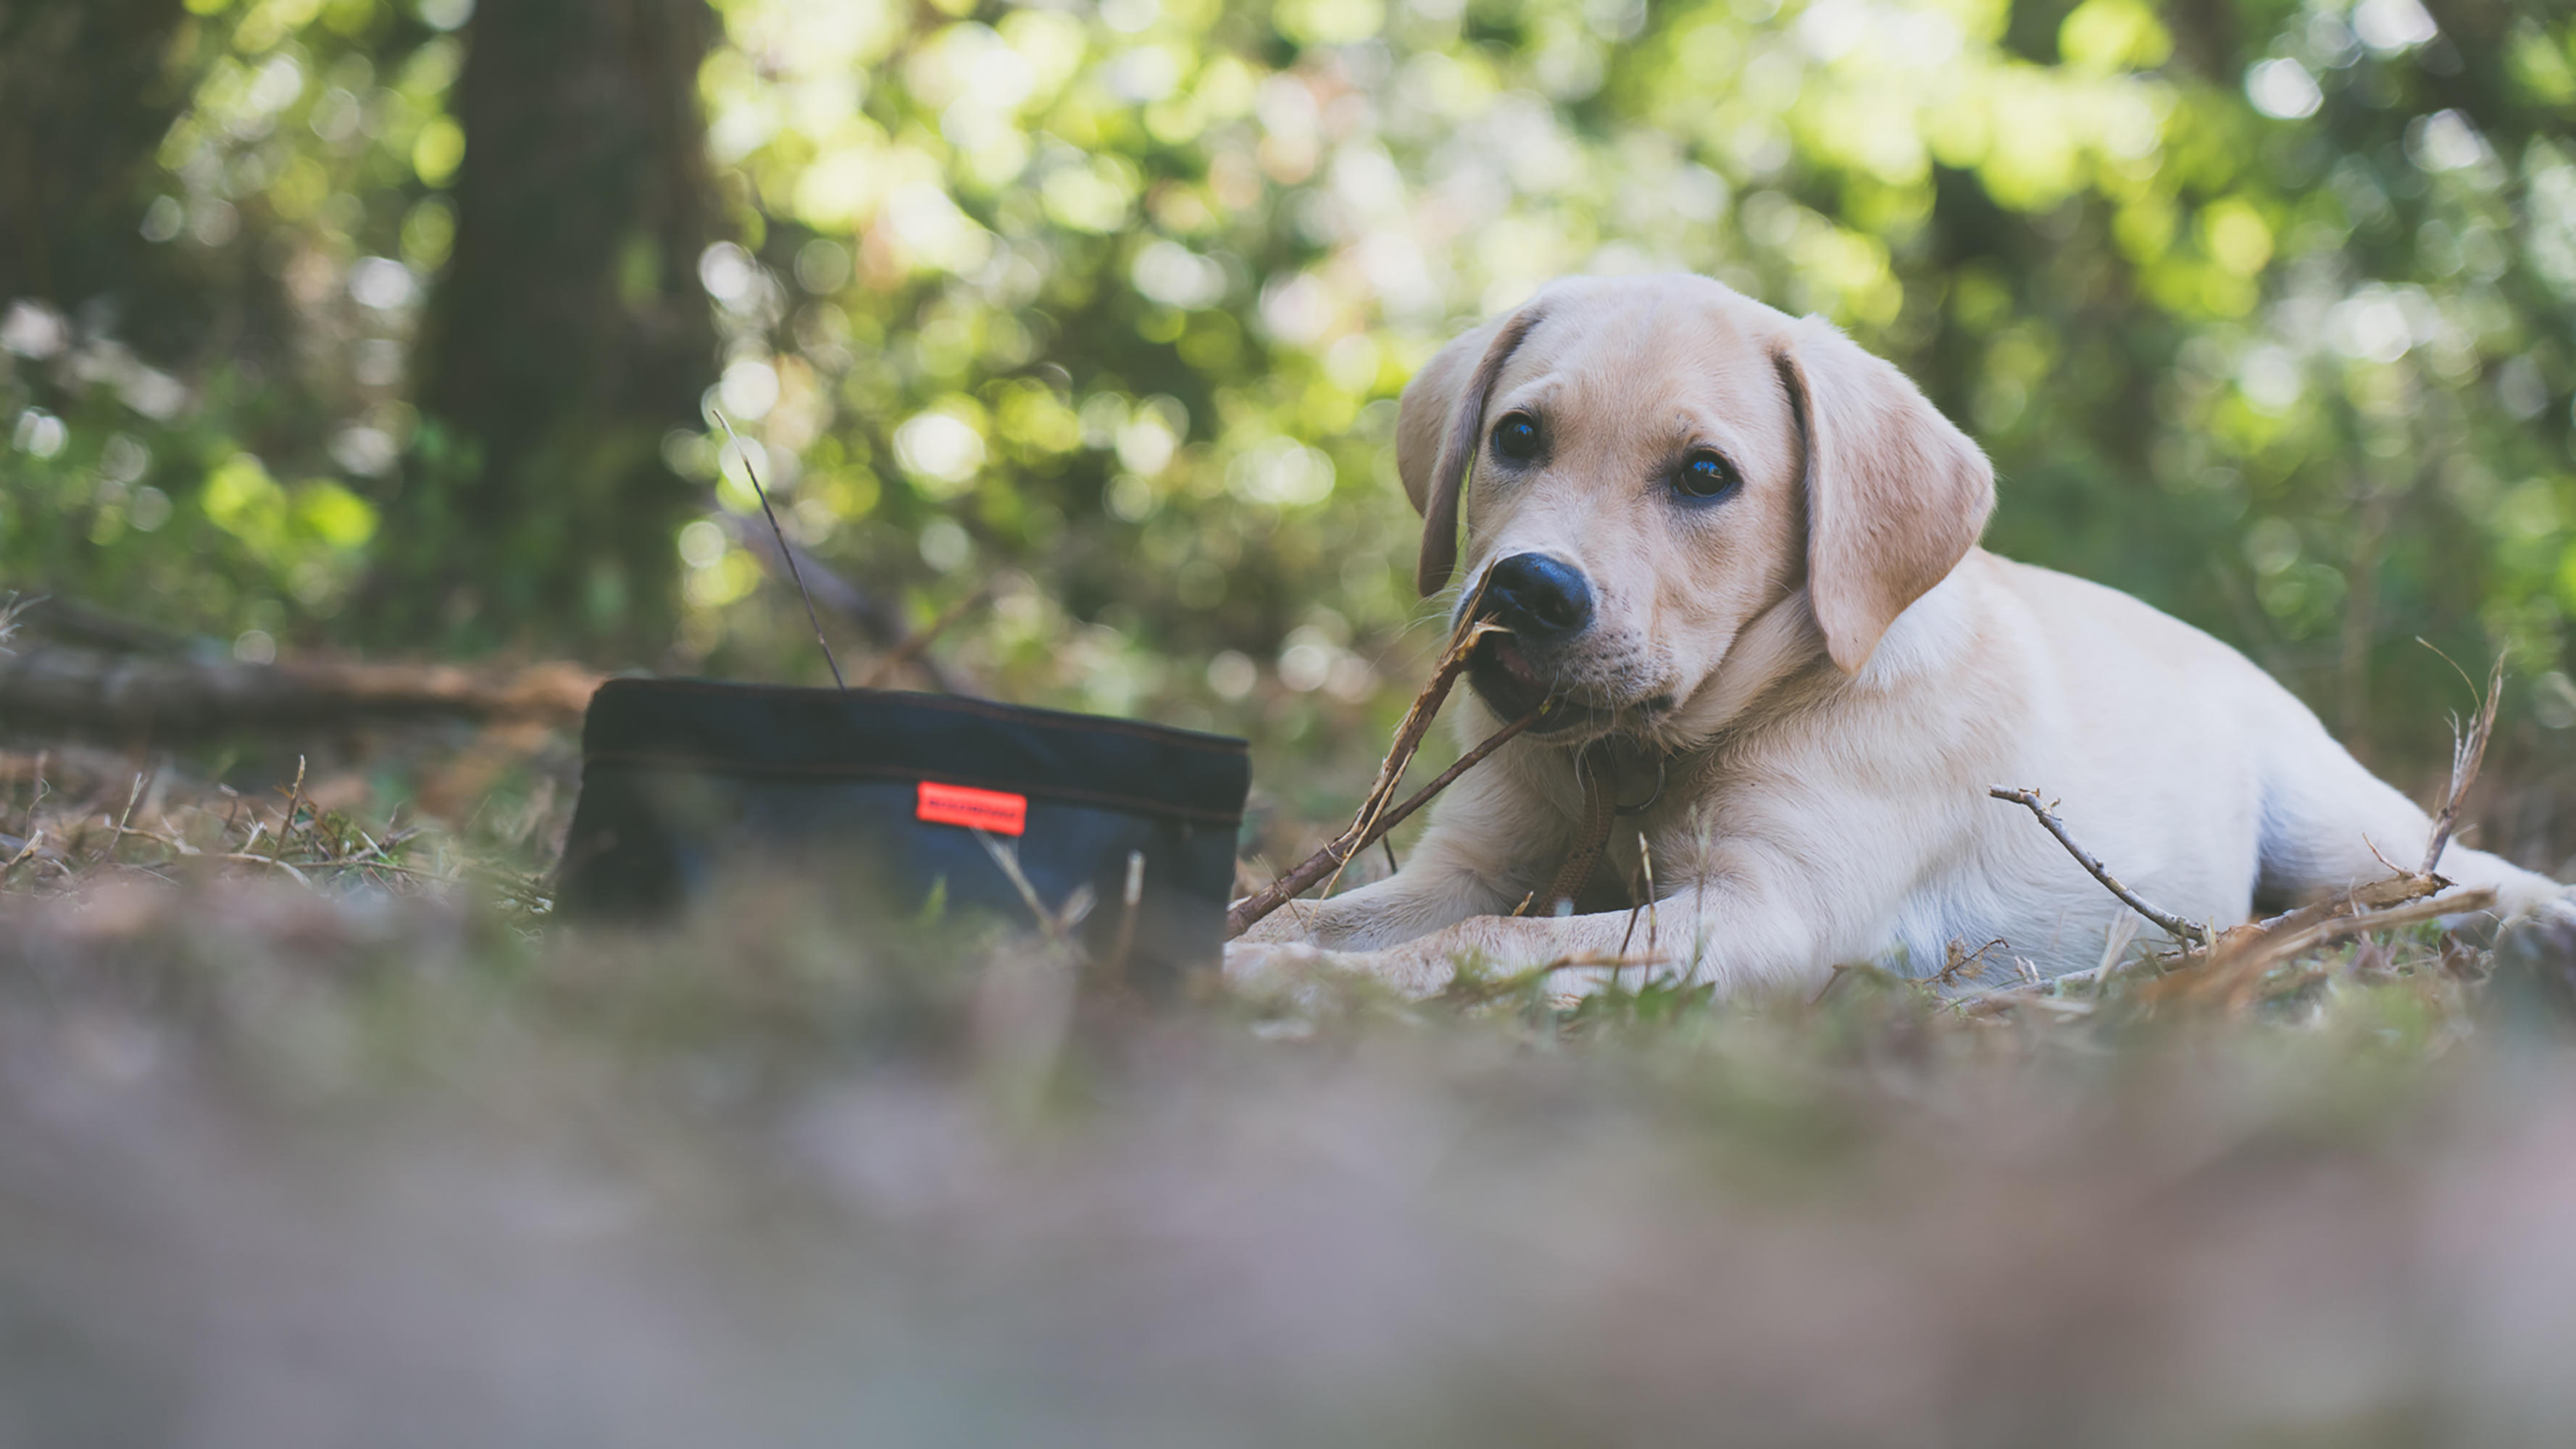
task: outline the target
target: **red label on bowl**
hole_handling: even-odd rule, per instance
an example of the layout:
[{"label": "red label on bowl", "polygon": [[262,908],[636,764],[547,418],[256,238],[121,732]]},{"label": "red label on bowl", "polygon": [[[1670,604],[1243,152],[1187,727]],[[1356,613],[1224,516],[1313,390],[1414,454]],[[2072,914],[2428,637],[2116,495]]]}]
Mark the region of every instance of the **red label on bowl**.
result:
[{"label": "red label on bowl", "polygon": [[1028,799],[1022,795],[924,781],[919,784],[917,818],[922,821],[977,828],[992,833],[1018,837],[1024,833]]}]

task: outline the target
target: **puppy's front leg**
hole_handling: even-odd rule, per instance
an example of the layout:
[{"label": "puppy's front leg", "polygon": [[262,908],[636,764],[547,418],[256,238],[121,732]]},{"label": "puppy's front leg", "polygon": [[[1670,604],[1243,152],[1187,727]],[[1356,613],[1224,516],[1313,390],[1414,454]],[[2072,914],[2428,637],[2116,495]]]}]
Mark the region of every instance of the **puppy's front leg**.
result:
[{"label": "puppy's front leg", "polygon": [[1257,945],[1293,944],[1351,953],[1378,950],[1420,937],[1478,916],[1508,911],[1537,880],[1521,879],[1543,869],[1536,862],[1562,857],[1564,825],[1535,814],[1502,780],[1469,778],[1445,796],[1432,824],[1398,872],[1388,878],[1321,901],[1289,901],[1228,948],[1229,971],[1253,959]]},{"label": "puppy's front leg", "polygon": [[1375,965],[1375,956],[1403,950],[1403,943],[1419,941],[1481,913],[1503,909],[1497,894],[1474,879],[1424,860],[1418,859],[1387,879],[1317,902],[1290,900],[1224,948],[1224,970],[1228,979],[1245,986],[1269,986],[1296,979],[1319,965],[1334,965],[1382,975],[1415,995],[1435,991],[1446,978],[1415,985],[1423,971]]},{"label": "puppy's front leg", "polygon": [[1558,965],[1551,982],[1557,989],[1586,994],[1610,982],[1617,970],[1642,968],[1646,975],[1715,983],[1726,994],[1773,985],[1819,984],[1835,959],[1861,959],[1885,924],[1813,887],[1820,873],[1789,870],[1767,850],[1721,847],[1715,871],[1680,883],[1646,911],[1543,918],[1479,915],[1400,943],[1369,950],[1321,952],[1309,946],[1270,946],[1227,954],[1227,975],[1242,985],[1262,985],[1320,968],[1366,974],[1413,995],[1429,995],[1445,987],[1463,963],[1500,975]]},{"label": "puppy's front leg", "polygon": [[1800,920],[1747,906],[1737,892],[1694,889],[1657,901],[1651,925],[1644,910],[1551,918],[1491,916],[1475,918],[1420,939],[1342,961],[1415,995],[1437,992],[1467,963],[1500,976],[1551,966],[1550,989],[1584,995],[1610,983],[1621,969],[1635,971],[1632,982],[1669,976],[1716,983],[1724,993],[1821,977],[1814,933]]},{"label": "puppy's front leg", "polygon": [[1263,943],[1291,943],[1342,951],[1367,951],[1394,945],[1481,914],[1509,908],[1501,885],[1428,841],[1401,870],[1387,878],[1320,901],[1291,900],[1252,926],[1229,951],[1230,961],[1240,947]]}]

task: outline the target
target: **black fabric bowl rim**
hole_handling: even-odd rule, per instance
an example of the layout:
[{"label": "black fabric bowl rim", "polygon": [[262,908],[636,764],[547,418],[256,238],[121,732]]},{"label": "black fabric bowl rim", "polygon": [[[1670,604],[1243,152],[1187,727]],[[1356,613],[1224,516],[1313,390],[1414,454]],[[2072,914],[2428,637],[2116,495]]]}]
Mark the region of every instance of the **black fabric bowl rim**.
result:
[{"label": "black fabric bowl rim", "polygon": [[[1037,798],[1231,827],[1241,822],[1250,751],[1245,740],[1153,723],[924,693],[629,676],[607,680],[594,696],[584,729],[584,767],[698,773],[731,777],[922,781],[1006,791]],[[759,756],[710,743],[706,732],[724,728],[714,717],[651,716],[656,702],[686,710],[691,701],[785,706],[805,728],[826,721],[863,739],[871,726],[891,745],[896,731],[912,731],[893,752],[907,756],[904,764],[851,757],[835,739],[830,749],[778,750]],[[1064,747],[1081,752],[1105,789],[1063,780],[1060,771],[1031,758],[1020,736],[1029,731],[1062,738]],[[917,735],[924,717],[953,716],[964,733],[953,740],[926,742]],[[811,734],[768,744],[823,744]],[[1115,761],[1098,758],[1104,748],[1131,756]]]}]

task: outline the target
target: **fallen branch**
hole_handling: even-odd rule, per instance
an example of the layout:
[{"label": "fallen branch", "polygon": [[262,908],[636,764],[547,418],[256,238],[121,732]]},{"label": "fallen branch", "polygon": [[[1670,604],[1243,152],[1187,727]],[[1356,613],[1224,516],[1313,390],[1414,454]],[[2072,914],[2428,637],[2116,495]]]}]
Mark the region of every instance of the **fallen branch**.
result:
[{"label": "fallen branch", "polygon": [[2154,907],[2111,875],[2101,863],[2074,840],[2059,819],[2040,800],[2036,791],[2027,789],[2009,789],[1999,786],[1989,788],[1991,798],[2024,805],[2088,873],[2122,902],[2181,942],[2208,942],[2215,934],[2210,926]]},{"label": "fallen branch", "polygon": [[240,728],[328,729],[363,721],[443,717],[571,723],[579,720],[603,675],[569,663],[546,663],[500,673],[446,665],[297,662],[271,665],[114,656],[86,650],[47,647],[0,657],[0,728],[166,739],[209,735]]},{"label": "fallen branch", "polygon": [[2443,899],[2421,899],[2401,905],[2329,918],[2295,932],[2280,933],[2264,941],[2258,957],[2264,964],[2298,954],[2306,950],[2376,930],[2393,929],[2443,917],[2485,910],[2496,904],[2496,891],[2482,887],[2464,890]]},{"label": "fallen branch", "polygon": [[2492,908],[2496,894],[2488,888],[2468,889],[2438,901],[2426,898],[2452,886],[2445,878],[2401,876],[2368,884],[2292,912],[2221,932],[2214,948],[2188,948],[2180,961],[2168,956],[2163,964],[2113,962],[2036,981],[2005,983],[1951,997],[1948,1004],[1973,1016],[1991,1015],[2025,1004],[2041,1004],[2066,988],[2140,970],[2156,976],[2141,989],[2141,999],[2154,1006],[2217,1001],[2240,1007],[2275,964],[2355,936]]},{"label": "fallen branch", "polygon": [[2485,909],[2494,905],[2495,892],[2481,887],[2441,899],[2420,899],[2385,909],[2361,911],[2321,919],[2301,929],[2263,933],[2247,927],[2231,934],[2216,953],[2190,969],[2174,972],[2145,986],[2140,995],[2150,1005],[2216,1004],[2225,1011],[2235,1011],[2259,998],[2277,993],[2263,989],[2264,979],[2276,965],[2313,949],[2368,932],[2400,928],[2451,915]]},{"label": "fallen branch", "polygon": [[2385,879],[2366,883],[2319,901],[2221,933],[2222,948],[2239,939],[2265,938],[2305,930],[2322,921],[2349,916],[2364,915],[2417,901],[2451,887],[2452,881],[2437,875],[2416,875],[2400,871]]}]

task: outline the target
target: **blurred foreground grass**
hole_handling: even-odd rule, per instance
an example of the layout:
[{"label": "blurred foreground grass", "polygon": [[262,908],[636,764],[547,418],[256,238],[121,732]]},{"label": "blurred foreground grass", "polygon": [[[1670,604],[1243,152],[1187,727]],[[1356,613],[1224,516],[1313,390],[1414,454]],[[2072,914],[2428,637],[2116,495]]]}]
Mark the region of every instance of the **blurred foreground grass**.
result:
[{"label": "blurred foreground grass", "polygon": [[1819,1001],[1719,1002],[1665,984],[1565,1008],[1531,985],[1420,1005],[1337,987],[1286,1010],[1208,990],[1159,1013],[1067,991],[1063,965],[1025,941],[920,939],[789,883],[748,886],[674,933],[647,938],[550,927],[528,883],[541,847],[328,819],[240,850],[252,804],[63,773],[32,814],[57,854],[27,853],[30,782],[17,773],[0,828],[18,832],[0,922],[0,1444],[1366,1443],[2354,1444],[2562,1442],[2576,1423],[2576,1386],[2561,1365],[2576,1302],[2576,1056],[2481,1005],[2483,953],[2436,937],[2368,942],[2284,966],[2265,1005],[2235,1016],[2153,1009],[2125,982],[1982,1016],[1909,984],[1849,973]]}]

